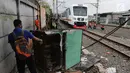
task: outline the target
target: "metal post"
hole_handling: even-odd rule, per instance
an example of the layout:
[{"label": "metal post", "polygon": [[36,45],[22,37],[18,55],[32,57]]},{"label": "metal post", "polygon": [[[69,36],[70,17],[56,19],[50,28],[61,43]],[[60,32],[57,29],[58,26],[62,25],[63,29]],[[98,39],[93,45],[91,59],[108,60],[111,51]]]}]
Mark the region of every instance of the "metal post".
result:
[{"label": "metal post", "polygon": [[40,29],[42,29],[41,24],[41,20],[42,22],[41,17],[41,6],[39,4],[39,8],[38,12],[39,10],[39,15],[40,25]]},{"label": "metal post", "polygon": [[58,0],[56,0],[56,19],[58,19]]},{"label": "metal post", "polygon": [[32,8],[33,12],[33,30],[35,30],[35,17],[34,8]]},{"label": "metal post", "polygon": [[98,12],[99,4],[99,0],[97,0],[97,4],[96,9],[97,7],[96,14],[96,23],[98,23]]},{"label": "metal post", "polygon": [[53,15],[55,12],[55,0],[53,0]]},{"label": "metal post", "polygon": [[16,4],[17,10],[17,19],[20,19],[20,9],[19,11],[20,4],[20,0],[16,0]]}]

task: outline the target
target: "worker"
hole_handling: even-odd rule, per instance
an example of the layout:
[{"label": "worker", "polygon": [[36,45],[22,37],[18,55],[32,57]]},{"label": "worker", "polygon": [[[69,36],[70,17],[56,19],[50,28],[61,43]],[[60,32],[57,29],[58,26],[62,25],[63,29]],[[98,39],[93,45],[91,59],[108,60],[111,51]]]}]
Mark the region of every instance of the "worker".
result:
[{"label": "worker", "polygon": [[15,53],[17,68],[19,73],[25,73],[25,65],[27,64],[28,67],[30,71],[30,73],[37,73],[36,70],[35,64],[33,58],[32,53],[28,51],[31,50],[32,47],[30,47],[32,44],[32,39],[37,41],[41,43],[42,43],[42,39],[40,39],[36,37],[28,31],[26,30],[22,30],[22,21],[18,19],[16,19],[16,21],[15,19],[13,23],[14,23],[15,30],[14,28],[13,32],[8,35],[8,41],[10,44]]},{"label": "worker", "polygon": [[36,30],[40,30],[40,22],[38,18],[38,15],[36,15],[35,26],[36,26]]},{"label": "worker", "polygon": [[88,24],[88,30],[89,28],[92,29],[92,22],[90,20]]},{"label": "worker", "polygon": [[95,21],[93,21],[93,29],[96,29],[97,25]]},{"label": "worker", "polygon": [[105,29],[103,24],[102,26],[101,24],[101,30],[104,30]]}]

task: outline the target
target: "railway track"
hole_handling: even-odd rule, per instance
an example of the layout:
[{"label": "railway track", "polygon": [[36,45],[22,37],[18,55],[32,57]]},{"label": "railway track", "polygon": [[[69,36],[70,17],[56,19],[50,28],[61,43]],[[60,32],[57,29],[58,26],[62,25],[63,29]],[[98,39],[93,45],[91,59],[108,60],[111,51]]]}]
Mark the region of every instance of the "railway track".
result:
[{"label": "railway track", "polygon": [[[98,41],[102,44],[118,52],[119,53],[128,57],[130,57],[130,46],[128,46],[124,44],[117,42],[108,38],[104,38],[103,37],[103,36],[100,35],[92,32],[90,31],[83,31],[83,35],[88,37],[96,41]],[[99,41],[100,38],[103,38],[101,41]]]},{"label": "railway track", "polygon": [[[114,40],[107,38],[103,38],[104,37],[100,35],[87,30],[85,31],[83,31],[83,35],[88,37],[96,41],[98,41],[102,44],[110,48],[123,55],[127,57],[130,57],[130,46],[126,45],[122,43],[120,43]],[[70,27],[66,25],[66,27],[63,23],[64,27],[64,30],[66,28],[70,28]],[[103,39],[100,41],[98,40],[101,39],[102,37]],[[61,25],[60,24],[60,26],[61,26]]]}]

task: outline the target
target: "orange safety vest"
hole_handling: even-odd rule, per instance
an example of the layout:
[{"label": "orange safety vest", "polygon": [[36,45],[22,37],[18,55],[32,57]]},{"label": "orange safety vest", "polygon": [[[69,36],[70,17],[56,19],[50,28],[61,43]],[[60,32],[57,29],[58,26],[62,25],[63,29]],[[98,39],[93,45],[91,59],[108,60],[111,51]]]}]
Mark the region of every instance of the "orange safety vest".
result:
[{"label": "orange safety vest", "polygon": [[39,30],[40,28],[40,24],[39,20],[35,20],[35,21],[36,28],[37,26]]}]

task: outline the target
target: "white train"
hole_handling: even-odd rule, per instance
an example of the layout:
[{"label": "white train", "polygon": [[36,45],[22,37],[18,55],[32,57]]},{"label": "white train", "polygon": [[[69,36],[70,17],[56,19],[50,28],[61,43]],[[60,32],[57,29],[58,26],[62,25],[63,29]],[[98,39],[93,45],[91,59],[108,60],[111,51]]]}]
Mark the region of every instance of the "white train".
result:
[{"label": "white train", "polygon": [[71,25],[75,28],[85,29],[88,27],[86,27],[88,23],[88,17],[87,10],[87,6],[82,4],[73,4],[73,5],[66,9],[61,15],[61,16],[60,20],[64,21]]}]

